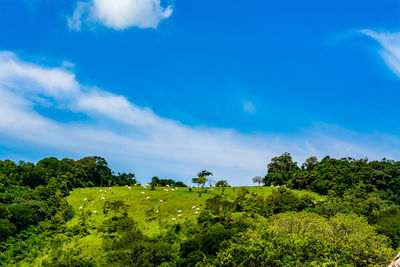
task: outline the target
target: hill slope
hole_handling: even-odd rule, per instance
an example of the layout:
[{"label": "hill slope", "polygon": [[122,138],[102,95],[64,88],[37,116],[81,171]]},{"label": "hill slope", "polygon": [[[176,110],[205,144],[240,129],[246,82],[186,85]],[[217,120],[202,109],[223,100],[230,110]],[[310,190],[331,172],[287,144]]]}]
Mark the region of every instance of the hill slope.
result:
[{"label": "hill slope", "polygon": [[[161,229],[160,225],[173,223],[172,218],[176,218],[177,221],[192,220],[197,219],[196,211],[199,213],[204,209],[206,200],[222,193],[223,188],[206,189],[207,194],[200,188],[194,188],[190,192],[188,188],[182,187],[173,189],[168,187],[158,187],[153,191],[149,189],[145,189],[140,186],[133,187],[103,187],[75,189],[67,199],[68,203],[72,206],[77,213],[84,211],[98,212],[91,217],[91,222],[97,225],[110,215],[103,214],[103,207],[106,202],[122,200],[127,207],[128,216],[132,217],[137,222],[139,227],[145,234],[150,235],[158,234]],[[256,193],[265,197],[271,194],[273,188],[269,187],[244,187],[251,193]],[[225,187],[224,197],[228,200],[232,200],[234,195],[241,188],[233,187]],[[300,196],[307,194],[313,197],[317,200],[325,198],[316,193],[304,190],[290,190]],[[77,215],[66,225],[69,226],[79,223],[79,219]],[[196,205],[196,209],[191,208]],[[178,214],[178,210],[183,211]],[[181,217],[177,216],[181,213]]]}]

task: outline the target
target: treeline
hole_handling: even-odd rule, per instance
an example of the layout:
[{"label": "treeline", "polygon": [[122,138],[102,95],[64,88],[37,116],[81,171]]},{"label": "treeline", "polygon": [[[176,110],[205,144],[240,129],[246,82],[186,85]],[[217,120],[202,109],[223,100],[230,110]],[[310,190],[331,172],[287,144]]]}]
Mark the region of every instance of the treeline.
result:
[{"label": "treeline", "polygon": [[[63,199],[73,188],[109,185],[122,185],[136,183],[133,173],[113,174],[107,163],[102,157],[86,157],[79,160],[48,158],[43,159],[36,164],[22,161],[16,163],[9,160],[0,161],[0,261],[17,243],[24,240],[31,235],[39,233],[43,235],[43,239],[36,239],[35,242],[44,242],[51,233],[74,216],[74,209]],[[19,256],[23,257],[28,251],[22,250]]]},{"label": "treeline", "polygon": [[[92,211],[83,209],[76,211],[63,198],[74,188],[98,186],[131,185],[137,183],[132,173],[114,174],[102,157],[87,157],[80,160],[46,158],[35,164],[22,162],[0,161],[0,263],[7,265],[80,266],[386,266],[400,248],[400,201],[399,197],[400,163],[388,160],[377,161],[357,160],[349,158],[337,159],[326,157],[320,161],[311,156],[300,168],[287,152],[271,160],[264,182],[267,186],[274,187],[271,194],[264,196],[262,186],[251,193],[248,188],[228,187],[226,180],[217,185],[218,190],[204,194],[203,189],[189,188],[186,192],[200,198],[210,194],[216,195],[205,201],[205,206],[195,221],[185,220],[160,225],[161,231],[150,236],[145,235],[123,201],[119,200],[104,203],[103,209],[96,211],[104,216],[104,220],[99,222]],[[93,232],[101,236],[101,242],[95,251],[80,245],[80,241],[90,237]],[[157,190],[157,186],[186,186],[180,182],[152,177],[151,190]],[[306,194],[294,193],[291,189],[305,189],[325,196],[316,198]],[[204,186],[208,173],[200,172],[195,182]],[[145,212],[145,221],[157,220],[157,213]],[[74,217],[80,223],[72,225],[66,223]],[[261,177],[254,182],[261,182]]]},{"label": "treeline", "polygon": [[400,161],[396,161],[384,159],[380,161],[368,161],[368,159],[359,159],[347,158],[335,159],[328,156],[319,161],[316,157],[310,157],[300,167],[293,160],[289,153],[284,153],[283,155],[273,158],[268,165],[268,173],[265,178],[265,185],[285,185],[289,188],[298,189],[307,189],[324,195],[331,194],[342,197],[349,188],[354,188],[361,187],[368,193],[377,193],[381,199],[387,200],[397,205],[400,205]]},{"label": "treeline", "polygon": [[123,185],[132,183],[136,183],[135,176],[133,173],[118,173],[117,175],[113,173],[105,159],[97,156],[85,157],[79,160],[75,160],[66,158],[59,160],[53,157],[42,159],[37,164],[21,161],[17,163],[9,160],[0,161],[0,182],[3,187],[16,186],[28,187],[32,189],[42,186],[46,186],[52,183],[61,184],[60,188],[64,189],[63,193],[67,193],[70,189],[80,187],[104,186],[113,185]]},{"label": "treeline", "polygon": [[300,167],[293,160],[289,153],[284,153],[283,155],[273,158],[268,165],[268,173],[265,177],[264,181],[266,186],[280,186],[284,185],[288,188],[297,189],[304,189],[316,192],[323,195],[327,195],[327,200],[323,204],[316,207],[316,211],[323,216],[333,216],[339,213],[353,213],[365,216],[369,223],[375,226],[378,232],[390,237],[392,247],[400,250],[400,162],[392,160],[384,159],[380,161],[369,161],[366,159],[357,159],[349,158],[335,159],[328,156],[319,161],[316,157],[310,157]]}]

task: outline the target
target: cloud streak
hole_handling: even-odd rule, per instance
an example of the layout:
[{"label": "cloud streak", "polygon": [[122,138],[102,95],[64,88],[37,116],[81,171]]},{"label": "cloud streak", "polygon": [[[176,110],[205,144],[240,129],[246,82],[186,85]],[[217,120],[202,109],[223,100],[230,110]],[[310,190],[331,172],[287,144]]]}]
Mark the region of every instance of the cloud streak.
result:
[{"label": "cloud streak", "polygon": [[[327,154],[339,157],[346,156],[379,158],[386,157],[399,158],[400,154],[398,148],[400,143],[397,138],[380,134],[361,134],[348,131],[331,125],[319,124],[291,135],[269,134],[242,134],[230,129],[221,129],[209,127],[196,127],[185,125],[177,121],[164,118],[154,113],[150,108],[137,106],[124,97],[95,87],[83,85],[76,80],[75,74],[61,67],[51,68],[24,62],[11,52],[1,52],[0,59],[0,133],[4,138],[0,138],[0,146],[11,148],[11,140],[54,153],[79,157],[87,155],[99,155],[104,157],[121,170],[135,170],[139,177],[149,178],[153,175],[183,178],[187,181],[197,172],[202,169],[212,170],[217,179],[228,179],[232,185],[249,184],[252,177],[265,174],[267,160],[286,151],[292,152],[297,160],[303,160],[312,155],[321,157]],[[50,113],[60,111],[71,113],[69,122],[62,122],[40,113],[38,108],[44,108]],[[75,115],[85,115],[85,120],[75,118]]]},{"label": "cloud streak", "polygon": [[160,21],[170,17],[173,11],[172,6],[162,7],[159,0],[89,0],[78,2],[75,11],[68,19],[68,25],[71,30],[81,30],[84,25],[96,23],[115,30],[123,30],[131,27],[148,28],[157,28]]},{"label": "cloud streak", "polygon": [[396,75],[400,77],[400,33],[378,32],[371,30],[362,30],[360,32],[376,40],[382,47],[380,53],[385,62],[388,66]]}]

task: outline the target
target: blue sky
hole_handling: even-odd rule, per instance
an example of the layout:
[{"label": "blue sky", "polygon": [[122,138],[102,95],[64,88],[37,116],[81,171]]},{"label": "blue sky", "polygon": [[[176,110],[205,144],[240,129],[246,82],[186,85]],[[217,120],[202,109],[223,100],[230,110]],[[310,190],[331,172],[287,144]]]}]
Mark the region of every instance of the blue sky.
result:
[{"label": "blue sky", "polygon": [[289,151],[299,163],[310,156],[359,157],[400,159],[400,16],[400,0],[375,1],[233,1],[83,0],[0,0],[0,158],[34,161],[47,156],[79,158],[88,155],[104,156],[115,171],[134,171],[144,182],[154,175],[187,181],[201,169],[213,170],[216,179],[227,179],[233,184],[248,184],[253,176],[266,174],[266,164],[272,156]]}]

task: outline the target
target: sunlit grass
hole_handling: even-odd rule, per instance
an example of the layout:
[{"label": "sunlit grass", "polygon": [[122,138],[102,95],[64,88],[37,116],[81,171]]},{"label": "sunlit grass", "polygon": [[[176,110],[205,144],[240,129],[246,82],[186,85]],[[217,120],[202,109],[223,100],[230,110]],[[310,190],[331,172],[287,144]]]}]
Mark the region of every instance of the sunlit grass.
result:
[{"label": "sunlit grass", "polygon": [[[175,223],[185,220],[194,220],[198,215],[194,214],[197,210],[199,214],[205,207],[205,203],[207,199],[222,194],[222,188],[214,188],[211,193],[207,187],[205,194],[201,188],[194,188],[190,192],[188,188],[179,188],[173,192],[170,187],[158,187],[154,190],[144,189],[140,186],[131,186],[129,190],[127,187],[118,187],[114,186],[110,191],[108,187],[75,189],[70,196],[67,197],[67,201],[71,204],[77,213],[88,210],[93,214],[90,217],[89,222],[94,225],[99,225],[107,217],[113,216],[111,214],[103,215],[103,206],[106,201],[122,200],[126,204],[128,215],[136,221],[140,229],[146,234],[151,236],[157,233],[167,224],[174,223],[171,219],[176,218]],[[244,187],[251,193],[267,196],[272,192],[273,188],[252,186],[253,187]],[[239,187],[225,187],[224,197],[232,200],[234,196],[240,189]],[[324,199],[320,195],[304,190],[293,190],[293,192],[299,195],[309,194],[316,199]],[[66,226],[71,226],[79,222],[78,216],[75,216]],[[194,206],[200,210],[191,209]],[[183,211],[178,214],[178,210]],[[92,213],[97,210],[97,214]],[[168,192],[163,191],[167,188]],[[82,205],[83,209],[79,209]],[[181,217],[177,216],[181,213]],[[84,201],[85,197],[88,200]],[[101,197],[105,198],[103,201]],[[150,197],[150,199],[145,198]]]},{"label": "sunlit grass", "polygon": [[[101,225],[104,220],[113,216],[112,210],[107,214],[103,214],[103,206],[106,201],[111,201],[122,200],[126,204],[128,216],[135,220],[138,224],[139,229],[145,234],[151,237],[156,235],[166,230],[168,225],[175,224],[187,220],[191,220],[195,221],[197,216],[205,209],[205,204],[207,199],[222,194],[223,189],[218,187],[211,191],[206,187],[206,194],[202,188],[193,188],[191,192],[188,188],[178,188],[172,191],[170,187],[156,187],[153,191],[149,188],[145,189],[140,186],[123,187],[113,186],[110,191],[109,187],[95,188],[83,188],[75,189],[66,199],[76,212],[75,217],[66,224],[67,228],[73,227],[80,224],[79,215],[83,212],[90,212],[87,223],[89,233],[85,236],[75,235],[69,240],[68,249],[71,253],[79,254],[84,259],[91,260],[92,255],[98,255],[102,253],[102,234],[98,232],[97,228]],[[267,196],[272,193],[273,188],[252,186],[253,187],[244,187],[251,193],[256,193],[259,195]],[[241,189],[240,187],[226,187],[223,196],[229,200],[233,200],[235,196]],[[325,198],[317,194],[304,190],[292,190],[295,194],[300,195],[309,194],[317,200]],[[166,188],[169,192],[164,192]],[[182,210],[179,214],[177,210]],[[177,217],[180,213],[182,217]],[[100,259],[99,264],[103,264]],[[198,215],[194,214],[197,210]],[[195,209],[191,208],[196,205]],[[104,196],[104,200],[100,199]]]}]

